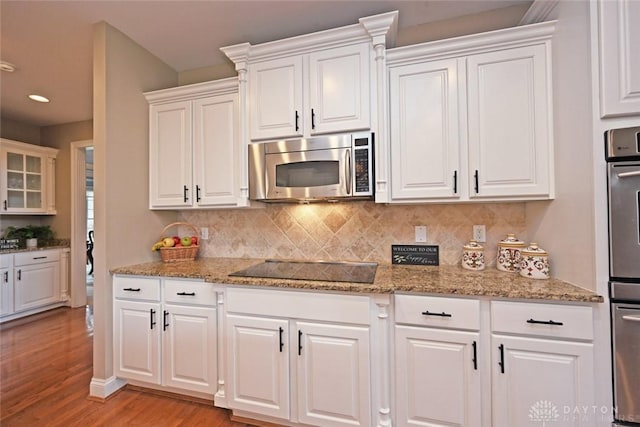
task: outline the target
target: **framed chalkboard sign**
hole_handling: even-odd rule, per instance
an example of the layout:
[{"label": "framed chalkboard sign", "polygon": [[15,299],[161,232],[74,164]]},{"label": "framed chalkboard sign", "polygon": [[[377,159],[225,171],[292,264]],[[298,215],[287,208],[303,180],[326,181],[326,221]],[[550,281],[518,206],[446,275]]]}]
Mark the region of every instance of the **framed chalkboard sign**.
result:
[{"label": "framed chalkboard sign", "polygon": [[417,265],[422,265],[439,266],[439,246],[435,245],[392,245],[392,264]]}]

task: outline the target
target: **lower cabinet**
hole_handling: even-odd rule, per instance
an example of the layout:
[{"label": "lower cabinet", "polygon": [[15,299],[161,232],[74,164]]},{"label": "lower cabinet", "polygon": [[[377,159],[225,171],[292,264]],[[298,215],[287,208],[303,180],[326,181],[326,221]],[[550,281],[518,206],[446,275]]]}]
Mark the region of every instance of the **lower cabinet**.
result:
[{"label": "lower cabinet", "polygon": [[13,254],[2,254],[0,257],[0,316],[7,315],[13,313],[13,294],[14,290],[13,281]]},{"label": "lower cabinet", "polygon": [[594,400],[593,324],[592,309],[588,306],[479,300],[411,295],[395,295],[395,426],[464,426],[519,427],[553,421],[554,426],[595,426],[595,417],[584,417],[579,411],[584,408],[592,408]]},{"label": "lower cabinet", "polygon": [[[308,425],[335,426],[371,426],[371,413],[369,301],[367,297],[329,295],[273,291],[227,289],[227,313],[225,317],[227,342],[227,386],[230,408],[244,415],[274,422],[281,420]],[[261,308],[256,309],[260,301],[264,302]],[[349,314],[343,317],[344,310],[349,310]]]},{"label": "lower cabinet", "polygon": [[117,377],[206,395],[212,398],[217,386],[217,338],[216,293],[213,289],[213,285],[197,281],[117,276],[114,280],[114,370]]}]

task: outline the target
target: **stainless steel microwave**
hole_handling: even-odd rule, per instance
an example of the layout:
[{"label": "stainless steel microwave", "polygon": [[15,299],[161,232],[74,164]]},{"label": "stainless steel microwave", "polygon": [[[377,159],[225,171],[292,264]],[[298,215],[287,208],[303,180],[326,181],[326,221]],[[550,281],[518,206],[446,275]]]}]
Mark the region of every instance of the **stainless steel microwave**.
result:
[{"label": "stainless steel microwave", "polygon": [[271,142],[249,144],[249,199],[270,202],[303,201],[328,201],[350,199],[374,199],[373,178],[373,133],[354,133],[353,134],[335,135]]}]

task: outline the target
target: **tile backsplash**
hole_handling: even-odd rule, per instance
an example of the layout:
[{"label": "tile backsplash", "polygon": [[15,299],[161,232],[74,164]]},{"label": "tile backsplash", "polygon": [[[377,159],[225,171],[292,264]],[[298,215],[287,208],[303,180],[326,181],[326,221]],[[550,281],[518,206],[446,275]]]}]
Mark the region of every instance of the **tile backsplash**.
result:
[{"label": "tile backsplash", "polygon": [[286,204],[268,204],[264,208],[196,211],[181,211],[181,220],[209,230],[209,240],[202,241],[199,256],[212,257],[347,260],[373,261],[381,263],[391,263],[391,244],[415,244],[414,226],[422,225],[427,226],[428,244],[440,245],[440,264],[459,264],[462,254],[462,247],[471,238],[473,224],[482,224],[486,226],[487,242],[482,244],[485,248],[485,258],[488,265],[495,265],[497,244],[508,233],[513,233],[526,242],[525,203],[450,204],[408,205],[384,205],[371,202],[347,202],[349,203],[296,205]]}]

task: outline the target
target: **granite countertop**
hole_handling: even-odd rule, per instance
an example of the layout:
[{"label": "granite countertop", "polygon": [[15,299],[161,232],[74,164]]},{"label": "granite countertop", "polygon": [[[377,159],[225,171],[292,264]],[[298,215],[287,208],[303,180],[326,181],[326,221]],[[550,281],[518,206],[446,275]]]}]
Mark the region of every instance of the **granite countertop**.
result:
[{"label": "granite countertop", "polygon": [[492,297],[501,298],[548,300],[597,303],[604,301],[603,297],[591,291],[557,279],[539,280],[524,278],[517,274],[501,272],[494,268],[488,268],[477,272],[466,270],[459,266],[414,266],[379,264],[377,270],[374,283],[368,284],[341,282],[275,279],[229,276],[229,274],[246,268],[264,261],[260,259],[217,258],[200,258],[193,261],[171,263],[155,262],[119,267],[110,271],[114,274],[171,277],[203,279],[207,282],[215,283],[313,290],[370,293],[421,293]]}]

